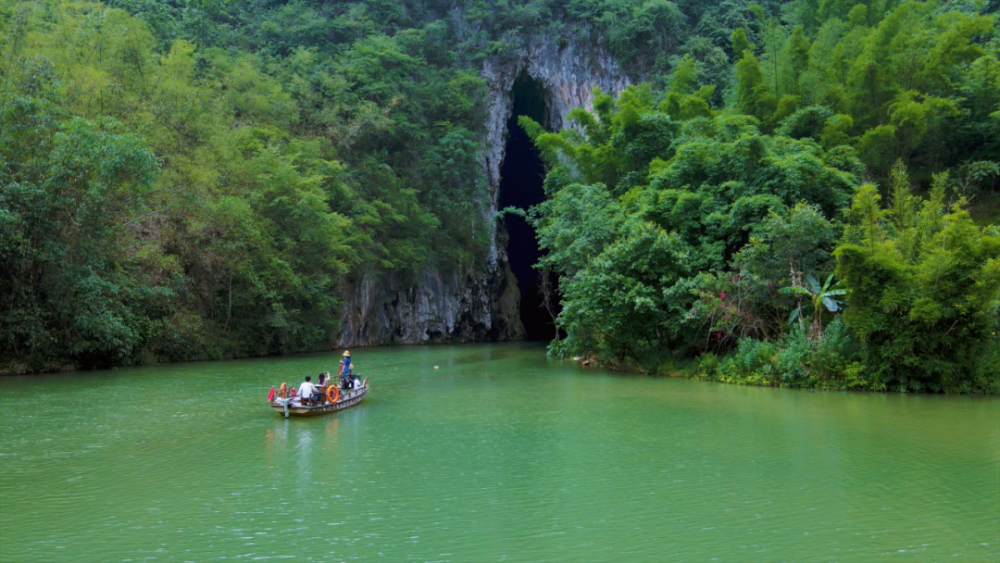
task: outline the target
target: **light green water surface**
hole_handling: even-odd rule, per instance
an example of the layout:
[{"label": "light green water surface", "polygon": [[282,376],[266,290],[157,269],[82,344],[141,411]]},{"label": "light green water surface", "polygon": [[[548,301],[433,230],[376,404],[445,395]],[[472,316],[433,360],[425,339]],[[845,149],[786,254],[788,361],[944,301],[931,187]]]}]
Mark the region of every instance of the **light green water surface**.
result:
[{"label": "light green water surface", "polygon": [[542,346],[528,344],[366,349],[353,352],[358,371],[371,377],[371,392],[357,408],[317,418],[285,420],[266,407],[269,385],[336,368],[339,355],[325,354],[0,380],[0,560],[8,562],[61,561],[634,561],[1000,561],[1000,400],[993,398],[856,394],[748,388],[682,380],[619,375],[547,359]]}]

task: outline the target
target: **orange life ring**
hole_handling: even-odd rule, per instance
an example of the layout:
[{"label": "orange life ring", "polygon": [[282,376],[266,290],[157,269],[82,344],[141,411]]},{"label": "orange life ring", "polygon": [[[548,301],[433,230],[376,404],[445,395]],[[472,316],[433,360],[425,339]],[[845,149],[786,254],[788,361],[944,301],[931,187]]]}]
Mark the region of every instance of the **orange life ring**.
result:
[{"label": "orange life ring", "polygon": [[326,394],[327,400],[331,403],[336,403],[340,397],[340,393],[338,387],[334,385],[332,385],[327,388]]},{"label": "orange life ring", "polygon": [[286,398],[287,394],[287,387],[285,382],[282,382],[279,388],[278,393],[279,397],[284,398]]}]

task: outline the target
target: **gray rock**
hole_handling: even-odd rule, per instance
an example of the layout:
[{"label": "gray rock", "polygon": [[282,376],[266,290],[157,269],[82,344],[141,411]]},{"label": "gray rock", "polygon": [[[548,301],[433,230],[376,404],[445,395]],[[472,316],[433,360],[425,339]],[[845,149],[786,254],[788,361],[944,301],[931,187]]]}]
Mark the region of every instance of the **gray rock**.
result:
[{"label": "gray rock", "polygon": [[338,347],[392,344],[519,340],[525,336],[519,313],[520,295],[515,277],[511,272],[506,251],[507,235],[495,220],[508,121],[513,107],[512,86],[523,71],[544,87],[549,130],[559,130],[568,123],[567,114],[576,107],[592,108],[594,87],[613,94],[621,91],[630,83],[607,52],[572,40],[560,48],[554,38],[539,36],[526,42],[515,56],[486,62],[481,73],[488,83],[490,95],[486,126],[485,153],[482,161],[489,184],[488,201],[481,203],[482,219],[490,226],[492,241],[484,267],[462,271],[429,265],[413,280],[393,274],[362,277],[344,288],[344,305],[340,332],[333,337],[333,344]]}]

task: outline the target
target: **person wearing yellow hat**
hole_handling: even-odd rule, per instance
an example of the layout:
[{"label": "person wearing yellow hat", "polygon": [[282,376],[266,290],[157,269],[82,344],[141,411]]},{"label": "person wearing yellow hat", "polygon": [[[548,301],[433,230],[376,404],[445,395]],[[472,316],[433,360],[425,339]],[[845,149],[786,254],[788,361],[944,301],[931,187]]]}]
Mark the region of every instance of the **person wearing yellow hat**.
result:
[{"label": "person wearing yellow hat", "polygon": [[338,373],[341,377],[341,388],[346,390],[351,388],[353,379],[351,376],[352,374],[352,366],[351,355],[349,351],[344,351],[343,358],[340,362],[340,368]]}]

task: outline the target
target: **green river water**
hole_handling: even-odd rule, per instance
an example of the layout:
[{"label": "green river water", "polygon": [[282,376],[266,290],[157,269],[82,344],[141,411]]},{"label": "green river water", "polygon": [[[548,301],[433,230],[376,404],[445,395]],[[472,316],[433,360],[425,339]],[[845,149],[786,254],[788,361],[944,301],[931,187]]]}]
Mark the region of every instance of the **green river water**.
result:
[{"label": "green river water", "polygon": [[1000,561],[1000,398],[857,394],[750,388],[684,380],[623,375],[547,359],[540,344],[504,344],[364,349],[353,351],[357,371],[371,378],[371,392],[358,407],[318,418],[285,420],[266,406],[269,385],[337,369],[338,354],[319,354],[0,380],[0,561],[485,561]]}]

